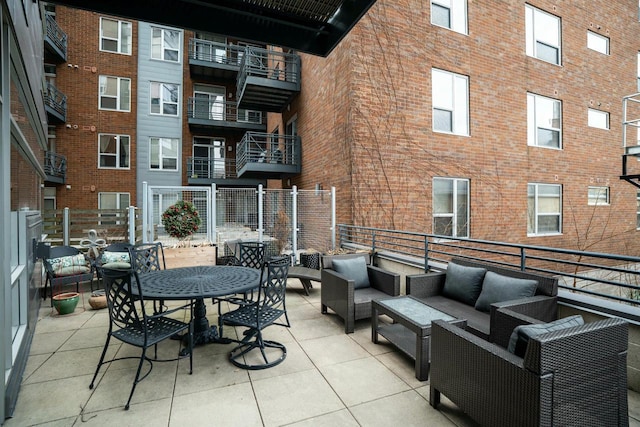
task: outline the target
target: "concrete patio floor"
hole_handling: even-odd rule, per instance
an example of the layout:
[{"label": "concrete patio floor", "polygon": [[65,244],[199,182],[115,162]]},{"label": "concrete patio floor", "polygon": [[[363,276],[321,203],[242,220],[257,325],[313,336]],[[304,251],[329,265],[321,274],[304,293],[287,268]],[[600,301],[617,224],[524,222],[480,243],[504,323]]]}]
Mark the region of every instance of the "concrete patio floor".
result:
[{"label": "concrete patio floor", "polygon": [[[310,296],[305,296],[299,280],[290,279],[287,294],[287,308],[292,327],[271,326],[265,332],[266,337],[284,343],[289,351],[286,360],[275,368],[259,371],[248,371],[237,368],[228,361],[228,354],[233,345],[211,344],[196,347],[194,353],[194,374],[188,375],[188,357],[176,362],[155,363],[151,374],[138,385],[129,411],[123,410],[135,374],[136,360],[118,361],[101,369],[97,386],[91,391],[89,385],[103,346],[108,324],[108,310],[92,310],[88,303],[88,292],[74,314],[60,316],[51,310],[48,299],[43,304],[14,416],[6,421],[5,426],[98,426],[107,425],[130,426],[364,426],[473,426],[477,425],[445,398],[437,411],[428,404],[429,384],[415,379],[412,362],[387,344],[372,344],[368,320],[357,322],[355,334],[346,335],[341,321],[334,315],[321,315],[320,310],[320,291],[317,283]],[[640,395],[629,391],[630,425],[640,427]],[[139,355],[139,350],[112,340],[108,355]],[[179,341],[165,341],[159,347],[159,357],[173,357],[178,351]],[[217,324],[217,309],[208,301],[208,316],[212,324]],[[225,335],[236,332],[231,328],[225,328]]]}]

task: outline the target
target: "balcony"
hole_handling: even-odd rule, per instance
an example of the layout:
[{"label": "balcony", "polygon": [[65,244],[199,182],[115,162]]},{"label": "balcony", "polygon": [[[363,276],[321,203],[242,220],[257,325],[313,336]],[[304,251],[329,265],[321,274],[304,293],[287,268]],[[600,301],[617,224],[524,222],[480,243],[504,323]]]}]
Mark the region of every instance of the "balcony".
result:
[{"label": "balcony", "polygon": [[280,113],[300,91],[300,55],[252,47],[247,47],[243,56],[237,81],[238,100],[239,108],[250,109]]},{"label": "balcony", "polygon": [[261,179],[257,178],[253,179],[239,179],[236,170],[236,159],[215,159],[196,157],[188,157],[187,162],[188,185],[207,185],[214,184],[225,187],[256,187],[260,184],[266,185],[266,179]]},{"label": "balcony", "polygon": [[301,173],[301,139],[297,136],[251,132],[247,132],[237,146],[236,156],[238,177],[245,178],[252,178],[256,177],[274,179],[280,179]]},{"label": "balcony", "polygon": [[240,130],[244,131],[251,130],[264,132],[266,129],[266,115],[259,111],[239,109],[236,102],[216,101],[212,101],[208,99],[201,99],[190,97],[188,101],[188,106],[187,111],[189,127],[193,130],[210,130],[214,127],[217,131],[222,129],[231,130]]},{"label": "balcony", "polygon": [[46,60],[58,63],[66,62],[67,58],[67,35],[58,25],[53,16],[46,14],[46,31],[44,39],[45,51],[47,53]]},{"label": "balcony", "polygon": [[46,151],[44,160],[45,182],[55,184],[64,184],[66,181],[66,177],[67,161],[65,156],[50,151]]},{"label": "balcony", "polygon": [[47,82],[44,98],[45,107],[47,114],[50,123],[62,123],[66,122],[67,100],[67,96],[57,89],[55,85]]},{"label": "balcony", "polygon": [[221,43],[193,38],[189,40],[189,63],[191,75],[193,77],[229,80],[236,80],[237,76],[244,51],[244,46]]}]

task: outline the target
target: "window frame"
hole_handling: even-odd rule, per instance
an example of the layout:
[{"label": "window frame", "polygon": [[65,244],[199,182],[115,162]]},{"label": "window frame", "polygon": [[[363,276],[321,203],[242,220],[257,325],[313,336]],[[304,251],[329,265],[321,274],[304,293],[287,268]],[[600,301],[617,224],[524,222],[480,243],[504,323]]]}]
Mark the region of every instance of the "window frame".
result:
[{"label": "window frame", "polygon": [[[445,28],[460,34],[468,35],[468,12],[467,0],[430,0],[430,20],[431,24],[442,28]],[[449,23],[445,26],[440,23],[434,22],[434,6],[444,9],[447,9],[449,13]],[[463,21],[462,23],[458,23],[459,15],[462,15]]]},{"label": "window frame", "polygon": [[[592,108],[588,108],[588,112],[587,123],[588,127],[604,130],[610,130],[610,113],[606,111],[594,109]],[[596,123],[592,122],[592,117],[597,114],[604,116],[606,122],[605,127],[600,126]]]},{"label": "window frame", "polygon": [[[133,26],[131,22],[104,17],[100,17],[99,40],[100,40],[99,47],[99,51],[104,52],[113,53],[131,56],[132,54],[133,40]],[[118,38],[116,39],[108,37],[103,34],[103,21],[107,21],[116,22],[118,27]],[[123,31],[125,24],[129,27],[129,40],[126,46],[129,51],[122,51],[122,47],[125,45],[122,40]],[[103,48],[103,40],[116,41],[117,45],[116,51]]]},{"label": "window frame", "polygon": [[[588,200],[587,202],[588,206],[610,206],[610,187],[606,186],[588,186],[588,192],[587,196]],[[593,197],[591,193],[593,189],[599,192]],[[604,202],[599,202],[602,198],[600,193],[604,193]]]},{"label": "window frame", "polygon": [[[610,41],[609,37],[604,36],[593,31],[587,30],[587,48],[596,52],[606,55],[610,55]],[[598,41],[605,41],[605,50],[603,51],[596,45],[592,44]]]},{"label": "window frame", "polygon": [[[98,81],[98,102],[98,106],[99,110],[110,111],[127,112],[131,112],[131,80],[130,78],[107,75],[100,75]],[[117,85],[116,96],[106,95],[102,94],[102,79],[116,79]],[[121,94],[121,86],[124,81],[128,82],[128,103],[126,109],[121,109],[121,101],[122,103]],[[102,106],[102,101],[103,97],[116,100],[116,108],[107,108]]]},{"label": "window frame", "polygon": [[[181,35],[181,31],[175,29],[171,29],[155,26],[151,26],[150,51],[150,57],[152,60],[156,60],[177,63],[181,63],[182,47]],[[165,33],[172,32],[177,33],[178,39],[177,45],[177,49],[169,48],[166,46],[165,37]],[[161,31],[160,46],[161,57],[154,56],[154,33],[155,29]],[[166,59],[166,52],[170,50],[171,51],[176,51],[176,59]]]},{"label": "window frame", "polygon": [[[558,16],[552,14],[525,3],[525,49],[526,55],[554,65],[562,66],[562,19]],[[536,35],[536,16],[539,20],[542,16],[552,18],[557,21],[557,30],[558,36],[555,44],[551,44],[542,37],[547,35],[548,31],[538,31],[543,34]],[[538,44],[553,48],[557,50],[557,61],[553,62],[546,59],[538,51]]]},{"label": "window frame", "polygon": [[[562,213],[563,207],[563,187],[559,184],[537,183],[527,183],[527,237],[550,236],[561,235],[563,227],[563,217]],[[539,213],[539,206],[540,192],[539,190],[541,186],[554,187],[558,187],[559,210],[556,212],[549,212]],[[549,217],[553,216],[558,218],[558,230],[550,232],[540,232],[539,219],[541,216],[545,216]],[[531,227],[533,231],[529,231],[530,227],[530,223],[529,222],[531,218],[529,210],[529,191],[532,186],[535,188],[534,195],[534,202],[533,217],[534,223]]]},{"label": "window frame", "polygon": [[[527,95],[527,145],[536,147],[559,150],[563,150],[563,120],[562,101],[557,99],[544,96],[528,92]],[[544,127],[538,125],[538,108],[537,101],[544,101],[548,100],[558,104],[559,118],[558,117],[559,127],[555,128],[551,126]],[[558,146],[541,145],[539,141],[539,129],[554,132],[558,132]],[[555,120],[552,116],[551,121]]]},{"label": "window frame", "polygon": [[[150,114],[153,115],[175,117],[179,117],[180,111],[180,86],[179,84],[164,82],[155,82],[151,81],[149,88]],[[177,92],[176,101],[167,101],[163,99],[165,85],[174,86]],[[154,86],[156,85],[160,86],[158,88],[159,100],[157,105],[159,109],[159,112],[154,112],[153,109],[154,105],[153,100]],[[164,113],[164,109],[165,105],[175,105],[175,114]],[[169,92],[171,92],[168,88]]]},{"label": "window frame", "polygon": [[[98,192],[98,209],[108,209],[101,206],[103,202],[101,197],[104,195],[115,195],[116,199],[117,210],[123,210],[131,206],[131,194],[128,192]],[[98,223],[100,225],[117,225],[121,224],[121,220],[99,220]],[[120,214],[113,214],[99,213],[99,218],[120,218]],[[128,203],[126,207],[121,207],[121,197],[126,195],[128,199]]]},{"label": "window frame", "polygon": [[[432,77],[431,81],[432,85],[432,131],[436,133],[440,133],[461,136],[470,136],[470,121],[469,98],[470,94],[469,83],[469,77],[467,76],[436,68],[432,68]],[[435,91],[440,89],[444,86],[436,83],[437,76],[443,77],[448,76],[451,80],[450,86],[451,90],[450,97],[444,99]],[[450,114],[451,126],[451,130],[437,129],[437,112],[446,112]],[[464,104],[461,108],[456,104],[462,97],[464,98]],[[458,93],[462,88],[464,93]],[[464,83],[464,87],[461,87],[461,83]]]},{"label": "window frame", "polygon": [[[130,170],[131,166],[131,139],[130,135],[120,134],[98,133],[98,169],[125,170]],[[101,152],[101,137],[104,136],[114,137],[116,142],[116,154],[104,153]],[[121,138],[127,138],[127,150],[126,157],[128,164],[127,166],[120,166],[121,155],[120,150],[121,142]],[[101,166],[101,160],[102,156],[115,157],[116,161],[116,166]]]},{"label": "window frame", "polygon": [[[451,228],[452,234],[446,237],[459,238],[470,238],[470,199],[471,195],[470,190],[470,179],[464,178],[434,177],[432,180],[432,230],[435,235],[436,233],[436,218],[451,218]],[[436,187],[436,181],[447,181],[452,183],[453,190],[451,196],[452,197],[451,204],[452,211],[435,213]],[[458,203],[458,183],[466,183],[466,210],[465,214],[466,228],[466,235],[462,236],[458,234],[459,227],[458,222],[459,217],[458,212],[459,208]]]},{"label": "window frame", "polygon": [[[148,167],[150,171],[178,172],[180,169],[180,165],[179,161],[180,155],[179,148],[180,150],[180,142],[179,138],[153,137],[149,137],[149,160]],[[175,144],[175,149],[176,153],[175,157],[163,155],[163,150],[161,142],[166,140],[170,141]],[[156,140],[158,144],[158,167],[156,168],[152,167],[152,145]],[[175,159],[176,167],[174,168],[168,168],[164,167],[164,159]]]},{"label": "window frame", "polygon": [[639,190],[636,194],[636,230],[640,230],[640,192]]}]

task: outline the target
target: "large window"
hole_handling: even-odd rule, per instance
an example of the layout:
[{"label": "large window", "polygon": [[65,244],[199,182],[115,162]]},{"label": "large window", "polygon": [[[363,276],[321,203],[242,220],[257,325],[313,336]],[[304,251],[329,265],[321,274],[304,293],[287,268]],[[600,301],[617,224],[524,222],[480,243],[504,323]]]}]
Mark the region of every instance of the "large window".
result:
[{"label": "large window", "polygon": [[590,49],[601,53],[607,55],[609,54],[609,38],[587,30],[587,47]]},{"label": "large window", "polygon": [[[130,206],[130,193],[110,192],[100,192],[98,195],[98,208],[102,210],[123,210]],[[100,219],[99,224],[104,225],[115,225],[120,224],[120,220],[116,219],[127,215],[123,213],[107,212],[109,213],[101,212],[99,214]]]},{"label": "large window", "polygon": [[525,5],[525,12],[526,38],[526,54],[551,63],[561,65],[561,21],[559,17],[552,15],[528,5]]},{"label": "large window", "polygon": [[151,58],[154,59],[176,62],[180,62],[180,32],[176,30],[172,30],[154,27],[152,30],[152,35]]},{"label": "large window", "polygon": [[431,0],[431,23],[438,26],[444,27],[463,34],[467,34],[467,0]]},{"label": "large window", "polygon": [[130,55],[132,47],[132,24],[129,22],[122,21],[105,18],[101,18],[100,23],[100,50],[104,51]]},{"label": "large window", "polygon": [[130,155],[130,137],[126,135],[100,134],[99,137],[99,168],[123,168],[128,169],[130,165],[129,163]]},{"label": "large window", "polygon": [[591,127],[608,130],[609,128],[609,114],[608,112],[592,109],[588,109],[588,126]]},{"label": "large window", "polygon": [[609,187],[598,187],[592,186],[594,187],[588,187],[588,205],[592,205],[596,206],[603,205],[610,205],[610,194]]},{"label": "large window", "polygon": [[450,133],[458,135],[469,135],[468,78],[465,76],[437,69],[432,69],[432,93],[433,115],[433,131],[440,132]]},{"label": "large window", "polygon": [[465,238],[469,237],[469,181],[465,179],[433,178],[433,233],[439,235]]},{"label": "large window", "polygon": [[152,137],[150,140],[150,169],[155,170],[169,170],[178,171],[178,150],[179,140],[177,139]]},{"label": "large window", "polygon": [[175,84],[165,83],[151,82],[150,87],[150,97],[151,113],[155,114],[177,116],[178,114],[179,85]]},{"label": "large window", "polygon": [[561,101],[533,94],[527,94],[528,141],[528,145],[558,149],[562,148],[562,136],[561,127],[562,123],[561,110]]},{"label": "large window", "polygon": [[126,78],[106,76],[99,76],[99,108],[105,110],[130,111],[130,103],[131,83],[130,79]]},{"label": "large window", "polygon": [[562,207],[561,186],[552,184],[528,184],[528,214],[527,231],[528,235],[540,235],[557,234],[561,233],[562,217]]}]

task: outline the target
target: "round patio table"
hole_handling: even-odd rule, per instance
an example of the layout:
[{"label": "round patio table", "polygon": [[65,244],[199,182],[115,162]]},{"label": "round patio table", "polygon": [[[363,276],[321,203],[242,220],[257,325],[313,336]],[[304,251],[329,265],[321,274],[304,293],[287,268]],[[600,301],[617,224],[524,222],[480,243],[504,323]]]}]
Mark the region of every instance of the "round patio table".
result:
[{"label": "round patio table", "polygon": [[209,326],[204,298],[212,298],[247,292],[258,287],[260,279],[260,270],[246,267],[234,266],[195,266],[153,271],[139,275],[141,289],[143,298],[149,300],[195,300],[194,315],[194,345],[204,344],[214,342],[227,342],[231,341],[219,337],[216,326]]}]

